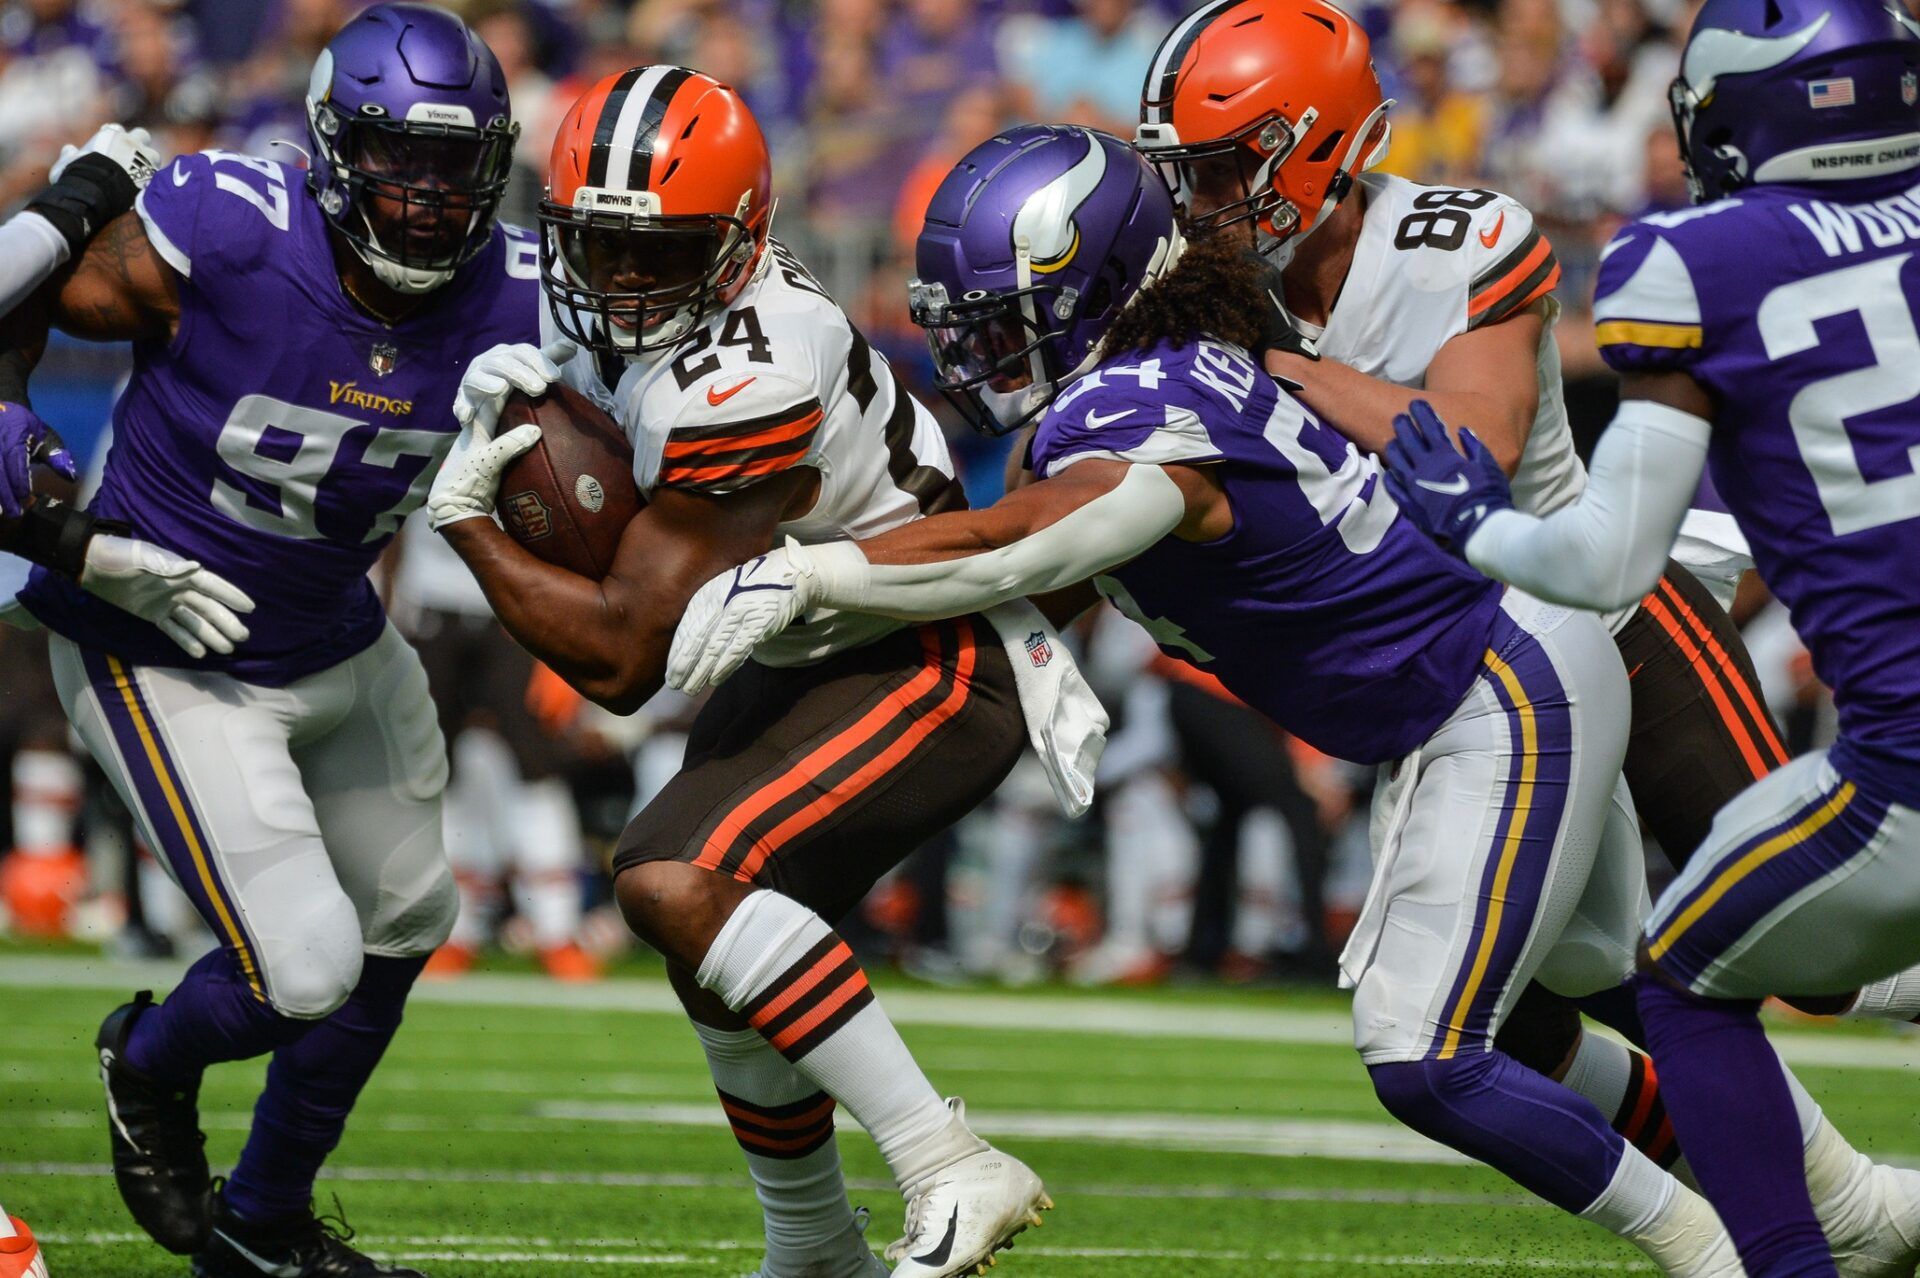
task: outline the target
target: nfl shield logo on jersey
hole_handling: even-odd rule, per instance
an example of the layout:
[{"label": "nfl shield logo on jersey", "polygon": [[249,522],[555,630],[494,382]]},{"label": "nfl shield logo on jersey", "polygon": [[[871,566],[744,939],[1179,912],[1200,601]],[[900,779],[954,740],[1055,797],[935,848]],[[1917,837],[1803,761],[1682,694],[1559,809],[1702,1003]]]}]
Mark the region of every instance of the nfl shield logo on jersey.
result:
[{"label": "nfl shield logo on jersey", "polygon": [[398,351],[395,345],[388,343],[374,343],[369,354],[369,365],[373,372],[383,377],[392,372],[397,362]]},{"label": "nfl shield logo on jersey", "polygon": [[1920,99],[1920,73],[1910,70],[1903,74],[1901,82],[1901,93],[1903,104],[1910,106],[1915,105]]},{"label": "nfl shield logo on jersey", "polygon": [[1035,668],[1044,668],[1050,663],[1053,653],[1050,642],[1044,632],[1035,631],[1024,640],[1024,645],[1031,662]]}]

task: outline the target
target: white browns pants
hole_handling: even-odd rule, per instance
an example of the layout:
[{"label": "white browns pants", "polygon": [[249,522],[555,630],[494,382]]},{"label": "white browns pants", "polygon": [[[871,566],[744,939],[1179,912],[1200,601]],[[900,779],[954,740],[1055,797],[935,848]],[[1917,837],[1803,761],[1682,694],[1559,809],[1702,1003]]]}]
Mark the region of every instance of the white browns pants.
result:
[{"label": "white browns pants", "polygon": [[1355,1045],[1368,1065],[1485,1052],[1521,990],[1536,976],[1555,991],[1575,997],[1615,985],[1629,977],[1646,896],[1637,824],[1619,774],[1628,736],[1629,690],[1617,651],[1599,618],[1544,604],[1509,589],[1474,686],[1422,749],[1384,772],[1374,808],[1375,882],[1341,966],[1354,986]]},{"label": "white browns pants", "polygon": [[375,644],[345,662],[281,688],[260,687],[219,673],[131,665],[55,636],[51,650],[56,683],[70,720],[196,908],[269,1004],[289,1017],[319,1018],[341,1005],[358,982],[363,952],[397,957],[428,953],[446,939],[456,914],[456,892],[443,850],[440,797],[447,778],[446,753],[420,662],[390,626]]}]

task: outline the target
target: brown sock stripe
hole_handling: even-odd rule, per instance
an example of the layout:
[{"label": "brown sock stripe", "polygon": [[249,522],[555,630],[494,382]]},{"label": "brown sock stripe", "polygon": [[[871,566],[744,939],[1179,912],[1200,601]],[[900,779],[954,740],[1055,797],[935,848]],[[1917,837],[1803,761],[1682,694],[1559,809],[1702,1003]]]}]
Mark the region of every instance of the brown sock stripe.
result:
[{"label": "brown sock stripe", "polygon": [[791,1061],[797,1062],[829,1038],[874,1001],[874,996],[864,972],[856,966],[849,980],[819,1005],[808,1019],[795,1024],[791,1029],[769,1039],[773,1046]]},{"label": "brown sock stripe", "polygon": [[741,1013],[758,1028],[765,1019],[779,1016],[805,995],[824,973],[820,966],[838,950],[844,948],[844,942],[834,933],[830,932],[784,971],[759,995],[741,1008]]},{"label": "brown sock stripe", "polygon": [[774,1107],[762,1107],[717,1089],[737,1141],[747,1153],[778,1159],[797,1159],[813,1153],[832,1139],[834,1131],[833,1114],[837,1103],[824,1093],[817,1093],[792,1104]]},{"label": "brown sock stripe", "polygon": [[808,984],[792,998],[782,1003],[775,1009],[748,1019],[758,1031],[778,1048],[795,1028],[812,1023],[828,1003],[837,1001],[849,983],[855,981],[864,987],[865,977],[849,948],[842,941],[808,973]]}]

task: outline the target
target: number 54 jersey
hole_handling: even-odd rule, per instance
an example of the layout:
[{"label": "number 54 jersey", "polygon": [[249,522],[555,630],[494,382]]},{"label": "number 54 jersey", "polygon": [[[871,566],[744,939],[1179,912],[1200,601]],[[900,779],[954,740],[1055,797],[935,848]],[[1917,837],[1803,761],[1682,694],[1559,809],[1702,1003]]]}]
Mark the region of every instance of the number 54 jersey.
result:
[{"label": "number 54 jersey", "polygon": [[131,525],[136,535],[206,565],[245,591],[257,604],[246,620],[252,636],[231,655],[193,662],[154,627],[39,569],[20,599],[45,626],[79,643],[139,664],[215,668],[252,683],[278,687],[343,661],[377,640],[385,619],[366,572],[409,512],[419,506],[458,429],[450,410],[467,361],[494,343],[536,341],[541,308],[535,239],[516,228],[499,227],[484,250],[401,322],[385,325],[356,308],[342,290],[325,221],[298,171],[250,157],[215,151],[183,156],[156,175],[137,205],[150,243],[178,276],[180,318],[173,339],[135,343],[133,378],[114,409],[114,441],[92,512]]},{"label": "number 54 jersey", "polygon": [[1606,362],[1623,373],[1685,372],[1708,391],[1716,407],[1709,462],[1712,481],[1749,541],[1761,576],[1788,607],[1821,679],[1834,690],[1842,731],[1852,741],[1920,758],[1920,372],[1920,188],[1894,185],[1822,196],[1805,188],[1757,187],[1698,209],[1645,217],[1624,229],[1604,251],[1596,295],[1597,339]]}]

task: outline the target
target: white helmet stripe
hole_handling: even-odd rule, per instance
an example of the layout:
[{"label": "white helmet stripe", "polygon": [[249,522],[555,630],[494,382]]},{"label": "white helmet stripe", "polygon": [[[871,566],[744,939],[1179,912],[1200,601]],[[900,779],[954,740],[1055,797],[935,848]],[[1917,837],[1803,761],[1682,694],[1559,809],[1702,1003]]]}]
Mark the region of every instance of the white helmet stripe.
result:
[{"label": "white helmet stripe", "polygon": [[634,84],[624,99],[608,150],[606,177],[601,185],[614,190],[631,189],[631,166],[636,138],[649,104],[662,79],[677,68],[667,65],[657,65],[648,68]]},{"label": "white helmet stripe", "polygon": [[1711,28],[1701,32],[1690,41],[1684,54],[1682,76],[1698,100],[1705,101],[1719,76],[1750,73],[1778,66],[1796,55],[1811,42],[1831,17],[1831,13],[1824,13],[1798,32],[1780,37],[1755,36],[1719,28]]},{"label": "white helmet stripe", "polygon": [[1186,54],[1203,30],[1225,10],[1240,4],[1244,0],[1213,0],[1187,16],[1162,40],[1147,75],[1142,92],[1144,123],[1170,122],[1173,81]]}]

